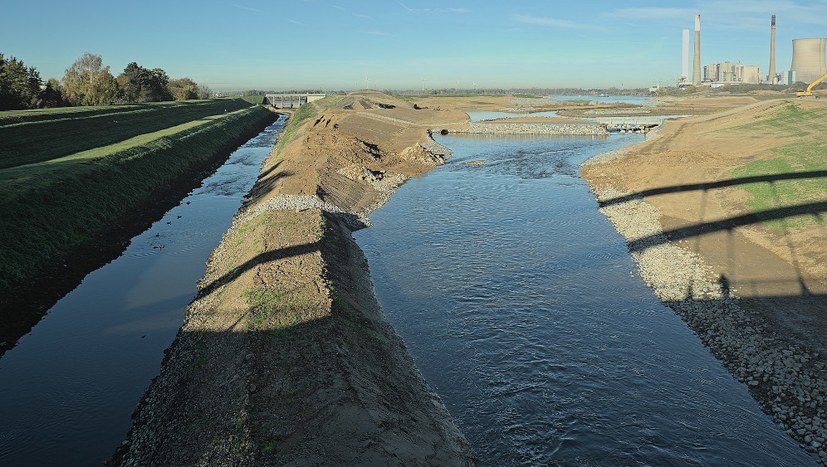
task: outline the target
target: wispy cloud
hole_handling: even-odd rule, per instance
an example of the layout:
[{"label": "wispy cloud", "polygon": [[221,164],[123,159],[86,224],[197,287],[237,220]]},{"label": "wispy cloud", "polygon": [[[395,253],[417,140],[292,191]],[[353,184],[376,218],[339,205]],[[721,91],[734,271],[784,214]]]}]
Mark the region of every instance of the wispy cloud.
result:
[{"label": "wispy cloud", "polygon": [[449,7],[445,8],[412,8],[401,2],[397,3],[408,13],[441,13],[464,14],[470,13],[471,10],[464,8]]},{"label": "wispy cloud", "polygon": [[649,8],[621,8],[606,12],[603,16],[607,18],[617,18],[643,22],[680,21],[690,28],[695,14],[701,14],[705,28],[744,31],[753,31],[764,30],[768,27],[770,14],[778,14],[779,24],[785,21],[789,24],[798,23],[827,26],[827,1],[814,1],[804,2],[792,0],[699,0],[694,8],[675,7]]},{"label": "wispy cloud", "polygon": [[587,24],[579,23],[572,21],[553,18],[524,15],[512,15],[511,19],[516,22],[547,27],[563,28],[568,29],[593,29],[594,26]]},{"label": "wispy cloud", "polygon": [[265,12],[262,10],[247,6],[238,4],[234,4],[232,3],[228,5],[230,6],[249,11],[261,13]]},{"label": "wispy cloud", "polygon": [[374,36],[389,37],[391,36],[391,34],[384,32],[380,31],[366,30],[359,30],[358,32],[362,34],[370,35]]},{"label": "wispy cloud", "polygon": [[301,26],[306,26],[306,24],[296,20],[291,19],[287,19],[287,21],[293,24],[295,24]]},{"label": "wispy cloud", "polygon": [[358,14],[354,13],[353,16],[357,18],[364,19],[374,19],[371,16],[363,14]]},{"label": "wispy cloud", "polygon": [[607,14],[607,16],[626,19],[649,20],[655,20],[659,21],[668,20],[681,20],[685,21],[694,17],[698,13],[694,10],[685,8],[622,8]]}]

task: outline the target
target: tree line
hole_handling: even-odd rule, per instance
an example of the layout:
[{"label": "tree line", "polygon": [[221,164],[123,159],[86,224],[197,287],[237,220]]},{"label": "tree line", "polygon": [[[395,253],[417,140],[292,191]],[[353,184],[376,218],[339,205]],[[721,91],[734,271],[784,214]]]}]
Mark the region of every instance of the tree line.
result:
[{"label": "tree line", "polygon": [[124,103],[137,103],[208,98],[212,92],[205,86],[200,86],[189,78],[171,79],[162,68],[149,69],[132,62],[116,77],[111,74],[109,66],[104,66],[100,55],[86,53],[79,58],[66,71],[61,81],[52,78],[44,82],[35,67],[28,67],[20,60],[14,57],[6,58],[0,52],[0,110],[23,109],[68,106],[101,105]]}]

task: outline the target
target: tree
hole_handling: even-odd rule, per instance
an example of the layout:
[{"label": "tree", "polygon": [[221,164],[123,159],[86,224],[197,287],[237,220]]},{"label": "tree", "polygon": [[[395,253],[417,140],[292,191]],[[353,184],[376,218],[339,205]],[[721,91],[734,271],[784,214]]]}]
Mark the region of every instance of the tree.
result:
[{"label": "tree", "polygon": [[199,86],[199,93],[198,97],[201,99],[208,99],[212,97],[212,90],[208,87],[204,85],[200,85],[202,86]]},{"label": "tree", "polygon": [[144,102],[150,102],[172,100],[173,96],[170,91],[169,86],[170,79],[163,69],[157,68],[150,70],[132,62],[126,66],[122,74],[118,76],[117,81],[120,91],[121,100],[131,103]]},{"label": "tree", "polygon": [[108,66],[102,67],[102,59],[100,55],[94,55],[86,52],[82,57],[75,61],[71,67],[66,70],[62,83],[64,95],[67,101],[73,105],[95,105],[110,104],[114,102],[118,93],[118,86],[116,80],[111,74]]},{"label": "tree", "polygon": [[186,100],[199,98],[199,86],[192,80],[187,77],[169,81],[168,89],[175,100]]},{"label": "tree", "polygon": [[2,53],[0,53],[0,110],[33,108],[36,104],[42,82],[39,74],[34,67],[26,67],[22,61],[15,58],[5,59]]},{"label": "tree", "polygon": [[134,103],[139,101],[142,79],[142,74],[145,69],[141,68],[137,63],[133,62],[127,65],[122,73],[117,77],[117,81],[119,89],[119,97],[125,102]]},{"label": "tree", "polygon": [[64,101],[60,84],[56,79],[52,78],[48,80],[48,81],[44,89],[40,93],[38,100],[37,107],[44,108],[60,107],[60,106],[64,105]]}]

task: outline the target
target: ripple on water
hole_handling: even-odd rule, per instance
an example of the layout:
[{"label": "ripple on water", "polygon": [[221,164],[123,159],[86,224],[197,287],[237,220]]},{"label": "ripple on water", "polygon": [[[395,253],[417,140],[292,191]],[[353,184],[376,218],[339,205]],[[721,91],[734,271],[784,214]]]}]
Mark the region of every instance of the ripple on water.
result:
[{"label": "ripple on water", "polygon": [[[454,151],[451,161],[428,176],[403,185],[387,205],[370,216],[374,226],[354,234],[369,258],[374,285],[386,316],[404,340],[422,372],[455,416],[484,465],[592,464],[597,465],[807,465],[814,461],[761,412],[742,384],[736,383],[679,319],[653,296],[636,275],[625,242],[596,210],[596,203],[576,173],[577,164],[589,157],[619,147],[619,139],[526,138],[506,139],[448,137],[439,140]],[[463,161],[486,159],[484,166],[468,166]]]}]

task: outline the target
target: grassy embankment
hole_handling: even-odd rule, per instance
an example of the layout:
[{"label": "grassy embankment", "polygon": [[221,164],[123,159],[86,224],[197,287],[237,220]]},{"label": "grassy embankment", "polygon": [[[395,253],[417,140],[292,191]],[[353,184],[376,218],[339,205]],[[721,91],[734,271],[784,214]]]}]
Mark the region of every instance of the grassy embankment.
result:
[{"label": "grassy embankment", "polygon": [[[784,144],[771,150],[769,157],[750,162],[732,171],[733,178],[790,174],[789,173],[827,171],[827,143],[822,135],[827,134],[827,108],[803,108],[791,102],[783,111],[771,117],[737,129],[743,132],[756,132],[764,134],[775,134],[788,140]],[[780,180],[747,184],[743,187],[750,195],[747,205],[757,212],[799,204],[827,200],[827,185],[822,177],[788,180]],[[823,222],[821,217],[806,214],[765,222],[767,226],[776,229],[803,227]]]},{"label": "grassy embankment", "polygon": [[155,211],[159,199],[196,173],[215,164],[218,158],[276,117],[262,107],[252,107],[242,99],[180,103],[0,113],[0,216],[3,226],[0,236],[0,306],[0,335],[17,324],[8,307],[19,294],[18,288],[29,285],[45,273],[57,271],[61,260],[76,248],[89,245],[117,226],[146,211]]}]

